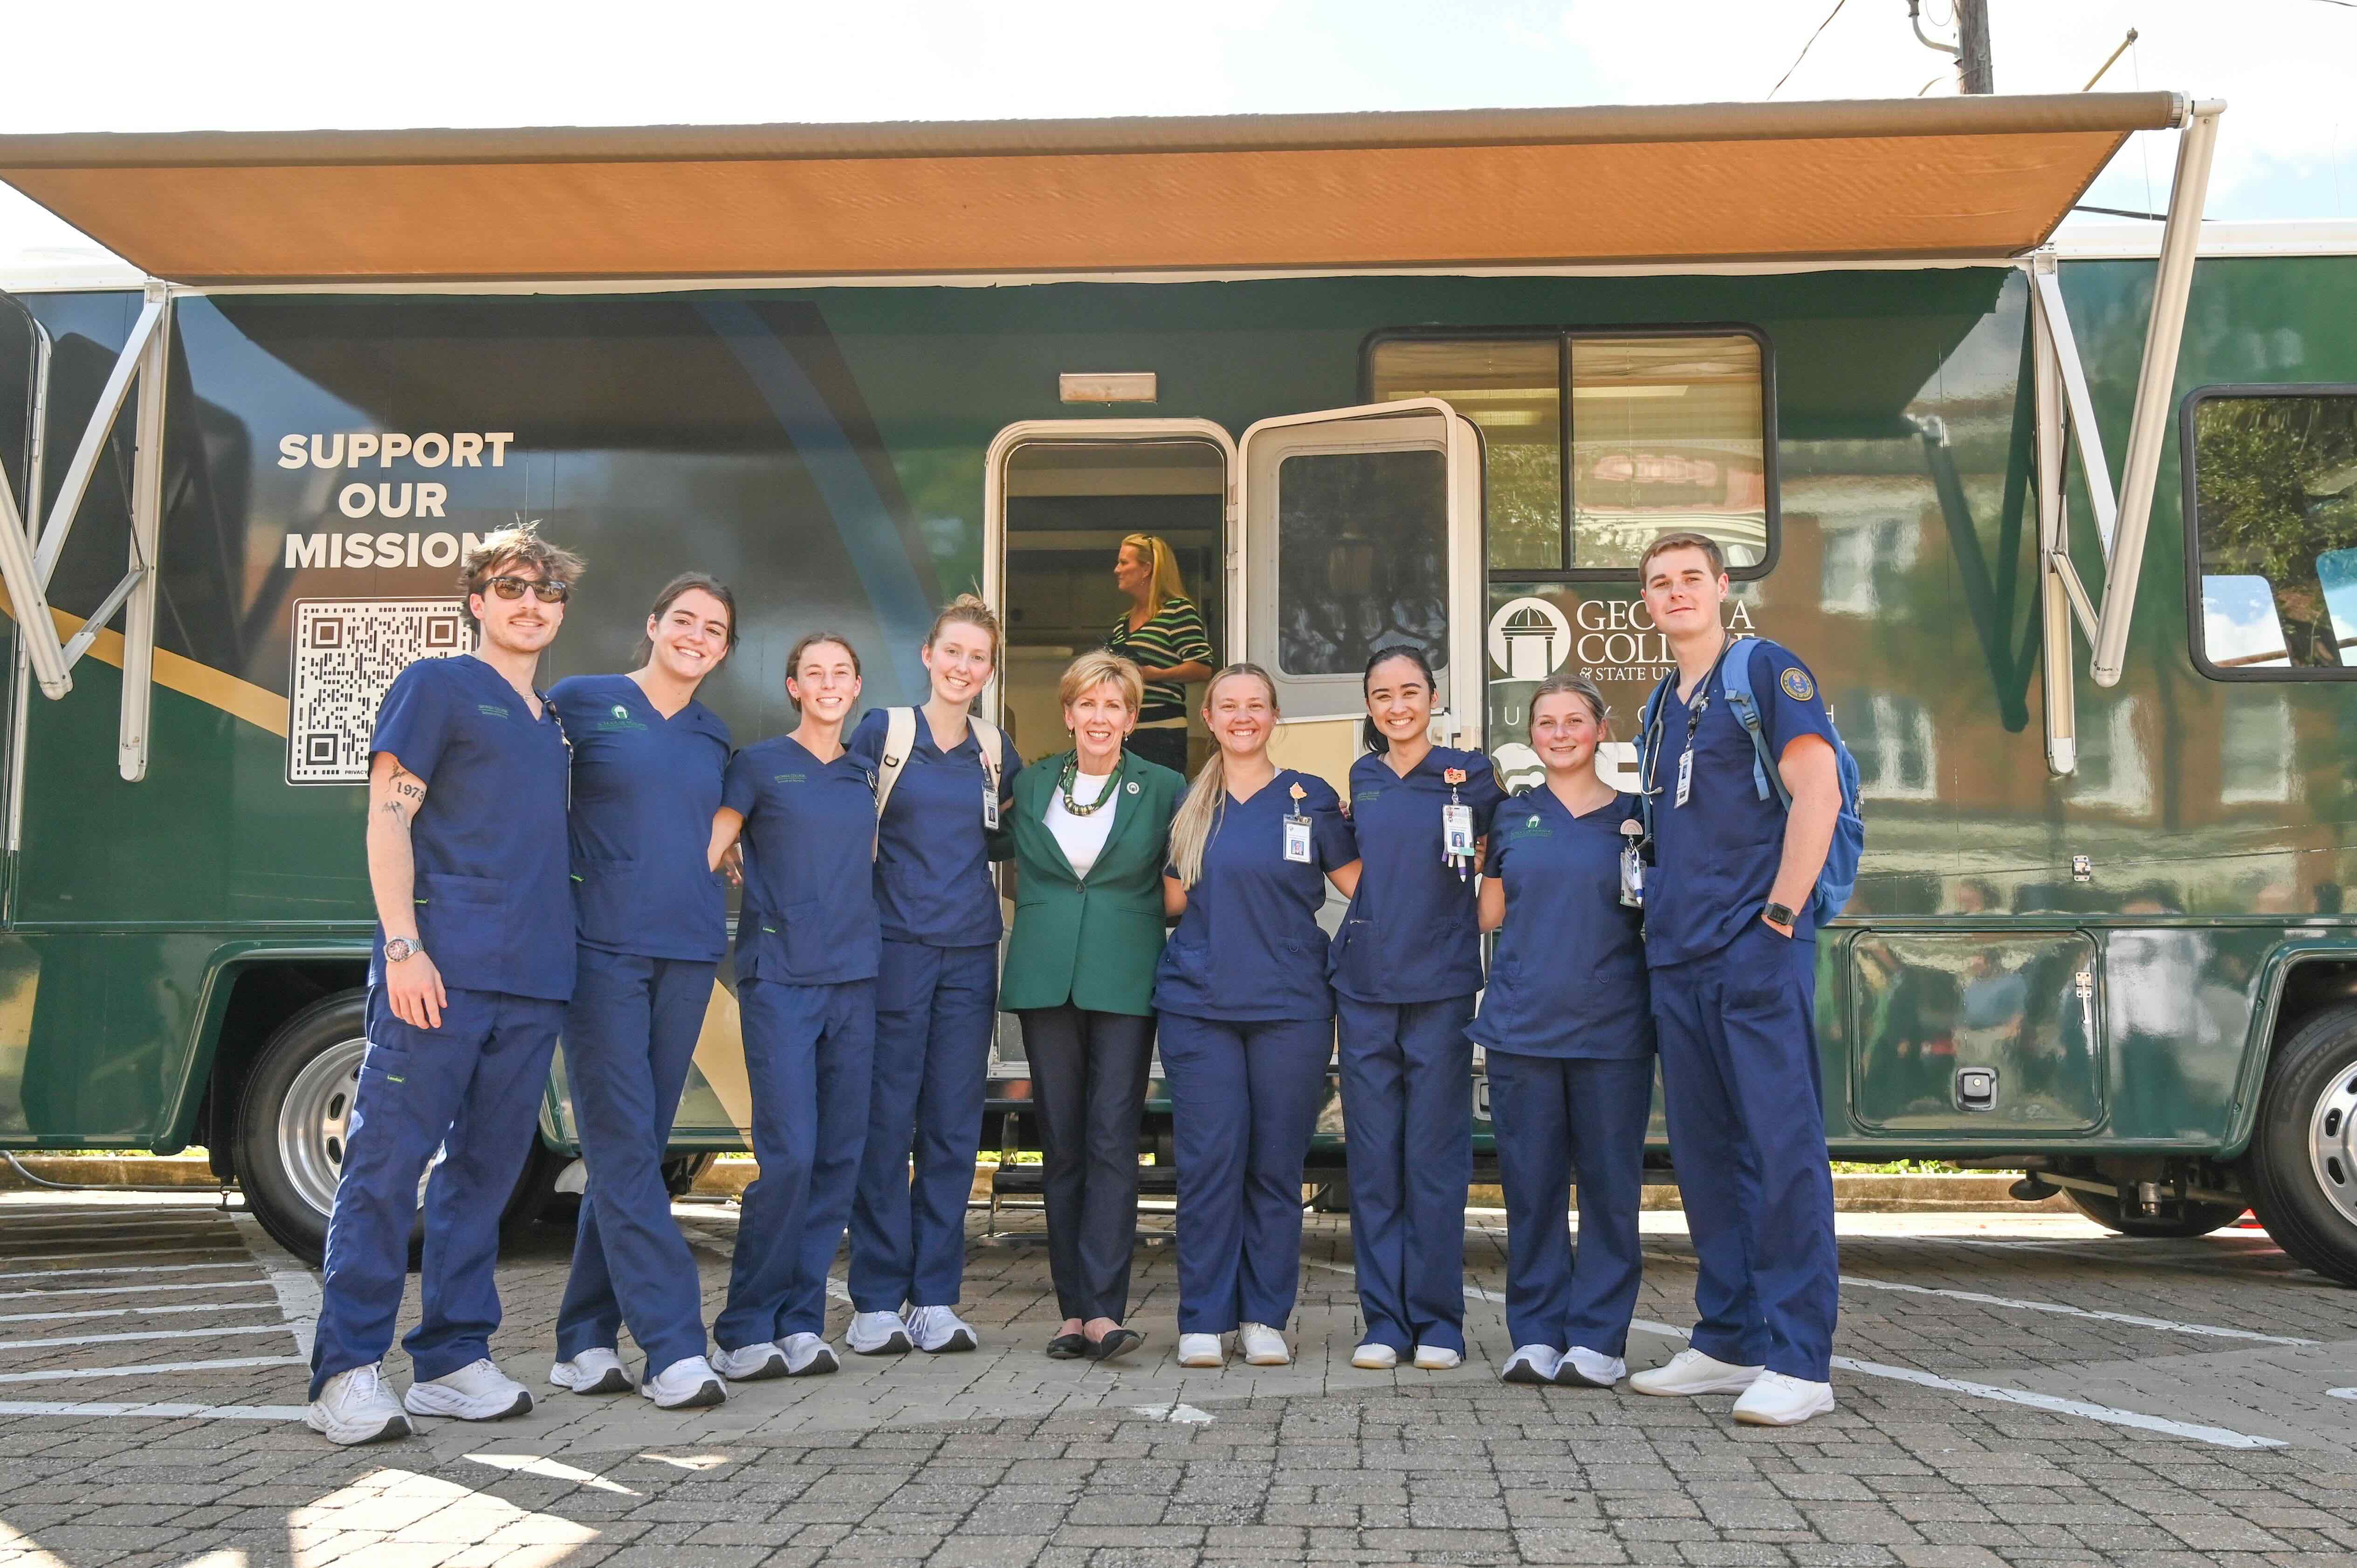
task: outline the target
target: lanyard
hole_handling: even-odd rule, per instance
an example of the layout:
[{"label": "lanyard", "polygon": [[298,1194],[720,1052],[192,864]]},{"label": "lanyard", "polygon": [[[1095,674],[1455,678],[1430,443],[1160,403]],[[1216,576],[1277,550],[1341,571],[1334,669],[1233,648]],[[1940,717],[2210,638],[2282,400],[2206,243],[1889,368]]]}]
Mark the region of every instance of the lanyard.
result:
[{"label": "lanyard", "polygon": [[[1689,708],[1684,754],[1691,756],[1699,724],[1709,703],[1710,686],[1737,639],[1727,636],[1708,671],[1697,685],[1695,703]],[[1658,794],[1659,788],[1655,779],[1660,748],[1655,746],[1643,783],[1648,794]]]}]

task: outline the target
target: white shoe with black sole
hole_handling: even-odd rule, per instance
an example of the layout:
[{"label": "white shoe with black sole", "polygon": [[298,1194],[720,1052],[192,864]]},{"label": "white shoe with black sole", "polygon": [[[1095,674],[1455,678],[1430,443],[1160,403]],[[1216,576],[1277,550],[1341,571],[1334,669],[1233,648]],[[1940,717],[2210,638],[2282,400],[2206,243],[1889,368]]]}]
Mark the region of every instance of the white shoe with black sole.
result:
[{"label": "white shoe with black sole", "polygon": [[1608,1389],[1615,1387],[1626,1374],[1625,1361],[1620,1358],[1608,1357],[1587,1348],[1575,1345],[1566,1350],[1558,1363],[1554,1380],[1560,1385]]},{"label": "white shoe with black sole", "polygon": [[712,1359],[713,1368],[730,1381],[752,1381],[783,1377],[787,1371],[786,1357],[775,1343],[760,1342],[732,1349],[721,1349]]},{"label": "white shoe with black sole", "polygon": [[1502,1382],[1525,1385],[1545,1385],[1555,1381],[1559,1355],[1551,1346],[1531,1345],[1516,1348],[1500,1374]]},{"label": "white shoe with black sole", "polygon": [[506,1376],[486,1357],[435,1380],[413,1382],[403,1398],[404,1407],[414,1415],[441,1416],[472,1422],[497,1421],[528,1413],[533,1408],[533,1396],[523,1385]]},{"label": "white shoe with black sole", "polygon": [[898,1312],[859,1312],[855,1315],[846,1336],[846,1347],[855,1353],[868,1356],[908,1353],[916,1347],[908,1326]]},{"label": "white shoe with black sole", "polygon": [[919,1349],[933,1354],[972,1351],[978,1347],[978,1335],[972,1326],[961,1318],[951,1305],[929,1305],[917,1307],[907,1320],[908,1330]]},{"label": "white shoe with black sole", "polygon": [[688,1409],[716,1405],[726,1400],[726,1391],[720,1377],[705,1357],[695,1356],[677,1360],[641,1385],[640,1393],[661,1409]]},{"label": "white shoe with black sole", "polygon": [[839,1361],[833,1348],[815,1333],[803,1332],[790,1336],[777,1346],[783,1352],[788,1378],[831,1374],[838,1370]]},{"label": "white shoe with black sole", "polygon": [[559,1360],[551,1367],[547,1379],[551,1385],[579,1394],[605,1395],[630,1392],[631,1379],[615,1348],[599,1347],[586,1349],[568,1360]]},{"label": "white shoe with black sole", "polygon": [[359,1445],[410,1435],[413,1430],[411,1421],[382,1380],[381,1369],[374,1364],[350,1369],[328,1379],[305,1412],[305,1425],[341,1445]]}]

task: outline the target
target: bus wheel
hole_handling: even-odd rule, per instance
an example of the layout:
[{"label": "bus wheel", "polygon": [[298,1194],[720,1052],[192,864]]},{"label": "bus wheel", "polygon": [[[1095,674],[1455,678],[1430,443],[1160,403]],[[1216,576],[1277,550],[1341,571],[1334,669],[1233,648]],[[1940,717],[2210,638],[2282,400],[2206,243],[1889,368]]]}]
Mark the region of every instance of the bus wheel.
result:
[{"label": "bus wheel", "polygon": [[2244,1169],[2256,1213],[2271,1237],[2294,1261],[2343,1284],[2357,1285],[2357,1006],[2342,1005],[2319,1013],[2277,1047],[2270,1064]]},{"label": "bus wheel", "polygon": [[289,1251],[317,1265],[323,1258],[328,1221],[342,1166],[345,1137],[367,1042],[363,1019],[364,992],[351,991],[325,998],[289,1019],[266,1044],[246,1080],[236,1125],[236,1166],[248,1206],[264,1230]]},{"label": "bus wheel", "polygon": [[2064,1199],[2082,1216],[2116,1233],[2145,1239],[2191,1238],[2208,1234],[2233,1222],[2244,1212],[2241,1206],[2199,1202],[2189,1199],[2174,1205],[2174,1211],[2155,1215],[2130,1214],[2117,1197],[2093,1193],[2074,1187],[2064,1187]]}]

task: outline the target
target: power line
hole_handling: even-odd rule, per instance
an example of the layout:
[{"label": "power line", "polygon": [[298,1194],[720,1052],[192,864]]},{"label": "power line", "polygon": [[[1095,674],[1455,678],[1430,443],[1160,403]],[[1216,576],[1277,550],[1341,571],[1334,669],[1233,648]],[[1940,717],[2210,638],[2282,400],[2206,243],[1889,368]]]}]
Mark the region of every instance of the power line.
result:
[{"label": "power line", "polygon": [[[1818,38],[1845,7],[1847,0],[1837,0],[1833,9],[1812,34],[1792,63],[1770,91],[1766,97],[1772,99],[1798,68]],[[2344,3],[2357,4],[2357,0],[2344,0]]]}]

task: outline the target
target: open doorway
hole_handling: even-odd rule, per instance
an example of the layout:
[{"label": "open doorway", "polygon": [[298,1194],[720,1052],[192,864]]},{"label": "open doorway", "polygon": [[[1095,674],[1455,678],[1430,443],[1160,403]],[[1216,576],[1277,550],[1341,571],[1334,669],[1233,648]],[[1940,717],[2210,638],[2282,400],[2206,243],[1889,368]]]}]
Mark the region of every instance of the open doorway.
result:
[{"label": "open doorway", "polygon": [[[1223,432],[1207,421],[1071,422],[1017,427],[1002,434],[992,474],[996,483],[996,596],[1006,638],[1001,695],[1002,721],[1021,754],[1035,757],[1060,750],[1069,743],[1057,696],[1060,675],[1076,654],[1100,646],[1130,603],[1114,585],[1114,568],[1121,540],[1133,533],[1158,534],[1173,547],[1187,594],[1200,607],[1220,660],[1226,613],[1223,555],[1233,449]],[[1190,774],[1210,745],[1200,718],[1200,687],[1188,687]]]}]

